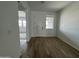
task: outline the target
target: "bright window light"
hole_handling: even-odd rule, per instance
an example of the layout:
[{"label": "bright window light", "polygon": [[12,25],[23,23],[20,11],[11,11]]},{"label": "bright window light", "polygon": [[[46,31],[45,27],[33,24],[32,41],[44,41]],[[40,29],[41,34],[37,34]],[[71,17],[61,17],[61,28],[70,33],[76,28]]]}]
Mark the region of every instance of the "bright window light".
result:
[{"label": "bright window light", "polygon": [[51,16],[47,16],[46,19],[46,29],[53,29],[54,27],[54,17]]},{"label": "bright window light", "polygon": [[18,16],[21,17],[26,17],[26,13],[23,11],[18,11]]},{"label": "bright window light", "polygon": [[23,20],[23,27],[26,27],[26,22],[27,21]]},{"label": "bright window light", "polygon": [[21,41],[22,39],[25,40],[26,38],[26,15],[25,11],[18,11],[19,20],[18,21],[19,27],[20,37]]},{"label": "bright window light", "polygon": [[19,20],[19,27],[22,27],[22,22],[23,21]]}]

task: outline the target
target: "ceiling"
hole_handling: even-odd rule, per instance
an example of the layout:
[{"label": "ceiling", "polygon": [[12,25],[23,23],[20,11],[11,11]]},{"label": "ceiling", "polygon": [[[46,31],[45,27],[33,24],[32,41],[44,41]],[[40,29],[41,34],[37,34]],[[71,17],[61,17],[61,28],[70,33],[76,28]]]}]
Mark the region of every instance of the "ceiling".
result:
[{"label": "ceiling", "polygon": [[30,5],[31,10],[42,11],[57,11],[63,8],[72,2],[70,1],[43,1],[45,2],[41,1],[28,1],[29,7]]}]

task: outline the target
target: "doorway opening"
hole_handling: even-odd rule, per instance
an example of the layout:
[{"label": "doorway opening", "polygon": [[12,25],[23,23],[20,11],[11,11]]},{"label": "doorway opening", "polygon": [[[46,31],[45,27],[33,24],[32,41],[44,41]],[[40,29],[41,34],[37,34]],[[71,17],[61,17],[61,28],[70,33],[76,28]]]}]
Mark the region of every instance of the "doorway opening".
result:
[{"label": "doorway opening", "polygon": [[26,48],[26,12],[24,11],[18,11],[18,15],[19,19],[18,19],[19,31],[20,43],[21,52],[22,50],[23,52]]}]

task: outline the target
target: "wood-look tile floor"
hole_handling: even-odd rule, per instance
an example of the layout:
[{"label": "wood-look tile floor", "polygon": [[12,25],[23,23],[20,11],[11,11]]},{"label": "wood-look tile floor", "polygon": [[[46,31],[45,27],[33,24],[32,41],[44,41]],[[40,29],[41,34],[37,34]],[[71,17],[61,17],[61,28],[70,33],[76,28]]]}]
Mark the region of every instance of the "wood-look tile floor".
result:
[{"label": "wood-look tile floor", "polygon": [[55,37],[36,37],[34,38],[30,38],[32,39],[28,42],[28,46],[27,49],[25,53],[20,56],[23,58],[27,57],[36,58],[75,58],[79,57],[79,51],[78,51],[70,46],[70,45],[67,44],[61,40]]}]

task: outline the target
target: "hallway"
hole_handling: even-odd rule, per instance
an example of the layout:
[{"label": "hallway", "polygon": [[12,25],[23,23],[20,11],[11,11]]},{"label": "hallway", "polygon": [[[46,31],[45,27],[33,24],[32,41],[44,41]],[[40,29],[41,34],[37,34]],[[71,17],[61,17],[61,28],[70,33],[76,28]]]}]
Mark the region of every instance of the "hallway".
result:
[{"label": "hallway", "polygon": [[[79,51],[76,50],[73,48],[71,46],[62,41],[63,41],[55,37],[33,37],[33,38],[31,38],[31,40],[29,41],[29,43],[28,43],[28,47],[27,47],[28,48],[27,51],[21,57],[25,58],[24,57],[32,57],[32,58],[50,58],[51,56],[52,58],[63,58],[64,57],[64,58],[70,58],[71,57],[71,58],[76,58],[76,57],[79,57]],[[27,53],[26,53],[27,52]]]}]

